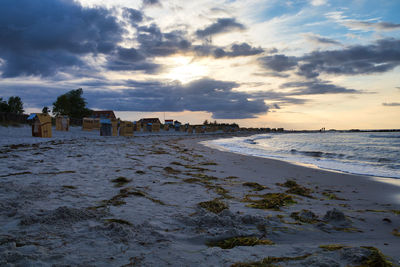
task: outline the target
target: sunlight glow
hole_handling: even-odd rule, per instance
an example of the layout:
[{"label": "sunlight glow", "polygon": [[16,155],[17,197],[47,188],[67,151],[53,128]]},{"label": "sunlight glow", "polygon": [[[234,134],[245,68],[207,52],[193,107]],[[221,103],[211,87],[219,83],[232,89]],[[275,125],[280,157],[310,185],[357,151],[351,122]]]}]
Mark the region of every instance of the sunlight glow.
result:
[{"label": "sunlight glow", "polygon": [[178,56],[171,58],[172,66],[170,70],[165,77],[172,80],[177,80],[183,83],[187,83],[205,76],[208,74],[208,68],[198,62],[193,62],[192,57],[182,56]]}]

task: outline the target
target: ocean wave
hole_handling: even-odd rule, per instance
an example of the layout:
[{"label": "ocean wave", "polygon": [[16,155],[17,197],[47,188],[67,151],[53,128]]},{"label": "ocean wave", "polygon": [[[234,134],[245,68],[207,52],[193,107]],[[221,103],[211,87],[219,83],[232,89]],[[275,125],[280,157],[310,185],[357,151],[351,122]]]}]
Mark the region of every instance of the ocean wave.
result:
[{"label": "ocean wave", "polygon": [[369,138],[385,138],[383,139],[389,138],[393,138],[400,139],[400,135],[369,135]]},{"label": "ocean wave", "polygon": [[299,151],[295,149],[291,149],[290,152],[293,154],[299,154],[312,157],[323,158],[346,158],[346,156],[345,154],[337,153],[326,152],[318,151]]},{"label": "ocean wave", "polygon": [[263,136],[258,136],[251,138],[249,138],[242,141],[249,144],[258,144],[257,140],[266,139],[270,139],[273,137],[269,135],[267,136],[261,135]]},{"label": "ocean wave", "polygon": [[256,144],[258,143],[253,140],[255,139],[245,139],[243,142],[250,144]]}]

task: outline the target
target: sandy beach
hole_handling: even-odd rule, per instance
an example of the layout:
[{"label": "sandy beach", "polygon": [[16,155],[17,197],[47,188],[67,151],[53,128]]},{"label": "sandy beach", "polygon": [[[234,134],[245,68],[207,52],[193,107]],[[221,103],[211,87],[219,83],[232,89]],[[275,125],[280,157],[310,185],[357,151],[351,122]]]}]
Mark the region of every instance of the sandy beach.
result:
[{"label": "sandy beach", "polygon": [[[0,127],[0,266],[6,266],[390,266],[389,261],[395,266],[400,265],[400,187],[390,180],[332,172],[295,165],[276,160],[246,156],[217,150],[200,143],[220,135],[144,134],[131,138],[98,136],[98,132],[82,132],[80,128],[72,127],[70,133],[55,132],[52,139],[31,138],[29,127]],[[386,256],[386,265],[380,252]]]}]

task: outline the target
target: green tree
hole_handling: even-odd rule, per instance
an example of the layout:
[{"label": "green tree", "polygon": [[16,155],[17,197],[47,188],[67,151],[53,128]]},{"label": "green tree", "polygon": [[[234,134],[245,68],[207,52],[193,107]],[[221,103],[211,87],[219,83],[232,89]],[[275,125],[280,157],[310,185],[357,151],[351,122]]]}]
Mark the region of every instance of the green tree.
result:
[{"label": "green tree", "polygon": [[0,98],[0,112],[9,112],[9,107],[7,102],[2,99],[4,98]]},{"label": "green tree", "polygon": [[205,120],[203,123],[203,125],[208,125],[208,123],[209,125],[208,120]]},{"label": "green tree", "polygon": [[9,112],[13,113],[22,114],[24,111],[23,107],[23,103],[20,97],[18,96],[11,96],[10,98],[9,96],[8,104],[9,108]]},{"label": "green tree", "polygon": [[92,114],[92,110],[88,109],[86,106],[87,102],[85,100],[82,96],[83,92],[82,88],[78,88],[80,89],[72,90],[58,97],[56,101],[53,104],[53,111],[52,111],[54,115],[66,115],[72,118],[80,119],[84,117]]},{"label": "green tree", "polygon": [[50,110],[47,106],[43,107],[42,112],[42,113],[47,114],[49,114]]}]

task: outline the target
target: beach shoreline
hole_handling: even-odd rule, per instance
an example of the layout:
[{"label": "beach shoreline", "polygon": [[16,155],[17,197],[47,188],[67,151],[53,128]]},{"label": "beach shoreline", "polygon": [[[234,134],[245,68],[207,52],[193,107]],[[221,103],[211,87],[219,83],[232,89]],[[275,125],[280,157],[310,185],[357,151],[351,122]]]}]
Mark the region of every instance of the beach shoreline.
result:
[{"label": "beach shoreline", "polygon": [[[203,145],[204,141],[220,137],[219,135],[143,135],[130,138],[102,137],[73,128],[70,133],[57,134],[51,139],[31,139],[26,132],[19,137],[18,129],[0,129],[1,133],[9,132],[8,144],[1,143],[0,214],[0,263],[50,266],[57,264],[109,266],[157,266],[170,264],[184,266],[230,266],[236,263],[257,262],[269,256],[278,257],[282,266],[337,266],[356,265],[357,260],[361,263],[369,257],[370,250],[362,247],[376,247],[395,264],[399,264],[400,237],[394,234],[396,229],[400,230],[400,209],[399,186],[377,181],[372,177],[347,174],[295,165],[287,162],[220,151]],[[211,246],[209,242],[244,236],[251,236],[271,243],[252,246],[237,246],[229,249]],[[269,208],[255,208],[267,194],[280,194],[294,201]],[[222,211],[215,213],[205,208],[214,199],[224,204]],[[304,190],[297,191],[289,187],[288,181],[294,182]],[[324,249],[324,245],[342,244],[334,250]],[[10,140],[19,140],[11,146]]]}]

